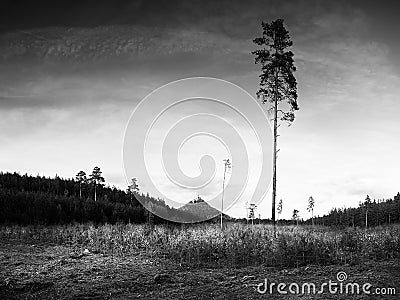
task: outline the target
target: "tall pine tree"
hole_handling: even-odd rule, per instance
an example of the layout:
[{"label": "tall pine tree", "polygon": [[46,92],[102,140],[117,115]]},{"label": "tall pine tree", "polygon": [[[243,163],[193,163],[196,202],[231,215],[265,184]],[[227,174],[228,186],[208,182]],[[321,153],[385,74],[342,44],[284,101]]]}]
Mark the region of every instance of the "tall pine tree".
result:
[{"label": "tall pine tree", "polygon": [[[278,120],[287,121],[290,125],[295,119],[294,111],[298,110],[297,97],[297,81],[293,74],[296,69],[294,65],[293,52],[288,50],[293,44],[289,37],[289,33],[284,26],[282,19],[278,19],[269,23],[262,22],[262,36],[254,39],[253,42],[262,48],[252,51],[255,56],[255,63],[261,65],[260,88],[257,93],[257,97],[261,100],[263,104],[268,103],[270,106],[268,110],[273,116],[274,139],[273,160],[273,180],[272,203],[272,220],[275,228],[276,221],[275,217],[276,187],[277,151],[277,147],[278,127],[279,127]],[[279,106],[282,102],[286,103],[288,108],[285,110]]]}]

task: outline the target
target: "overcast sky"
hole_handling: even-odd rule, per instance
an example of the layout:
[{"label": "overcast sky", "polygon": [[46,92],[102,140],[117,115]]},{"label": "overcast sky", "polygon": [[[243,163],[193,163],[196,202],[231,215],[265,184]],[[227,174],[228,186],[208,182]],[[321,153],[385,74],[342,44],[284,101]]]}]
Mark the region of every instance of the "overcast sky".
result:
[{"label": "overcast sky", "polygon": [[[81,168],[88,173],[97,165],[102,169],[108,184],[125,188],[122,154],[125,127],[135,106],[153,90],[171,81],[193,76],[209,76],[231,81],[255,96],[257,90],[259,69],[250,53],[255,47],[251,40],[260,35],[260,22],[283,18],[293,40],[300,109],[292,127],[280,126],[278,172],[278,199],[283,199],[283,217],[289,218],[295,207],[303,218],[307,218],[307,198],[312,195],[316,202],[315,213],[322,215],[334,207],[355,206],[369,194],[373,198],[390,198],[399,191],[400,69],[400,9],[396,1],[133,1],[129,4],[108,4],[104,1],[81,1],[77,4],[46,2],[3,1],[0,8],[0,170],[50,176],[73,177]],[[257,213],[270,218],[270,195],[261,203]],[[237,216],[245,215],[242,202],[227,212]],[[217,183],[207,193],[220,192]],[[177,191],[170,187],[171,195],[178,196]],[[221,173],[218,165],[216,180],[220,179]],[[193,191],[183,196],[193,198]],[[222,149],[216,157],[225,156]],[[140,185],[141,174],[136,174]],[[189,173],[191,168],[181,167]]]}]

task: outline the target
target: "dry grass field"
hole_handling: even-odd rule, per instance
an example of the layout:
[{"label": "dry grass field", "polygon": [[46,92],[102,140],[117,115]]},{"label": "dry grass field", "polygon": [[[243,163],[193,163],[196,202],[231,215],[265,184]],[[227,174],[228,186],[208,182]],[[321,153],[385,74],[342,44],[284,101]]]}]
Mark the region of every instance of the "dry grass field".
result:
[{"label": "dry grass field", "polygon": [[300,296],[304,299],[379,299],[397,299],[398,295],[334,294],[327,293],[295,295],[263,294],[257,293],[257,285],[267,279],[274,282],[297,283],[313,282],[318,286],[330,280],[335,281],[338,272],[346,272],[349,282],[370,283],[373,287],[394,288],[400,292],[399,227],[392,227],[363,230],[359,229],[331,230],[326,228],[280,227],[275,238],[271,227],[266,225],[248,226],[229,223],[227,229],[222,232],[215,225],[195,225],[179,227],[156,226],[152,229],[145,225],[74,225],[47,227],[2,227],[0,247],[0,299],[124,299],[128,298],[165,299],[296,299]]}]

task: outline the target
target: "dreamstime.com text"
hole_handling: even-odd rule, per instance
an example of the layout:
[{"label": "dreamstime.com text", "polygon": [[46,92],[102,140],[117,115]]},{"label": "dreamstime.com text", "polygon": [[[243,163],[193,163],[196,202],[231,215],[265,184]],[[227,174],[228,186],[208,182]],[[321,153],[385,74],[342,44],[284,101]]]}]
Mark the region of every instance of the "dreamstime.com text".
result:
[{"label": "dreamstime.com text", "polygon": [[347,279],[347,274],[344,272],[337,272],[337,281],[328,280],[330,281],[318,284],[307,282],[301,284],[293,282],[291,283],[286,283],[282,282],[278,283],[269,281],[267,278],[262,282],[257,285],[257,292],[261,294],[293,294],[297,295],[314,294],[356,294],[379,295],[396,295],[396,289],[393,287],[375,287],[371,284],[369,282],[361,284],[354,282],[345,282]]}]

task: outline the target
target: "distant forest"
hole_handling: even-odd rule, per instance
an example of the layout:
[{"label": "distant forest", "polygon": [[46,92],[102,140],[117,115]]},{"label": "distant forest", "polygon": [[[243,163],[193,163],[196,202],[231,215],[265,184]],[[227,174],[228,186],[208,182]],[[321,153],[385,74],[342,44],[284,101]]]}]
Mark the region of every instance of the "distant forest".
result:
[{"label": "distant forest", "polygon": [[[38,176],[21,175],[17,173],[6,173],[0,172],[0,224],[45,224],[43,225],[92,222],[97,223],[142,223],[147,222],[164,223],[167,222],[148,212],[135,197],[135,193],[128,189],[124,191],[114,187],[104,186],[104,180],[99,180],[94,177],[82,180],[81,172],[77,174],[77,179],[63,179],[57,176],[53,178]],[[153,211],[161,209],[171,215],[177,215],[188,220],[197,218],[188,212],[169,207],[163,200],[151,197],[147,194],[140,197],[145,201],[152,202]],[[96,202],[94,198],[96,188]],[[101,171],[98,177],[101,178]]]},{"label": "distant forest", "polygon": [[[355,208],[334,208],[328,214],[321,217],[314,218],[315,224],[334,226],[372,227],[376,226],[396,223],[400,223],[400,192],[391,199],[378,199],[371,200],[367,194],[365,201],[359,203],[359,206]],[[312,224],[311,218],[304,223],[309,224]]]},{"label": "distant forest", "polygon": [[[112,187],[104,186],[104,180],[101,176],[101,172],[98,168],[97,179],[95,172],[87,179],[78,172],[77,179],[64,179],[57,176],[53,178],[39,176],[21,175],[17,173],[0,173],[0,224],[19,224],[23,225],[40,224],[44,225],[93,222],[94,223],[143,223],[147,222],[162,223],[170,223],[148,212],[135,197],[136,192],[131,186],[125,191]],[[400,223],[400,192],[393,199],[379,200],[372,200],[368,197],[355,208],[332,209],[328,215],[313,218],[316,225],[334,226],[342,226],[369,227],[388,224]],[[161,210],[182,219],[195,221],[197,217],[189,212],[169,207],[163,200],[141,194],[144,200],[152,203],[153,211]],[[293,220],[279,220],[279,224],[293,224]],[[254,223],[269,223],[269,220],[255,220]],[[306,224],[312,224],[311,219],[299,223]],[[235,221],[235,219],[225,216],[227,220]],[[246,219],[238,219],[239,222],[246,222]]]}]

